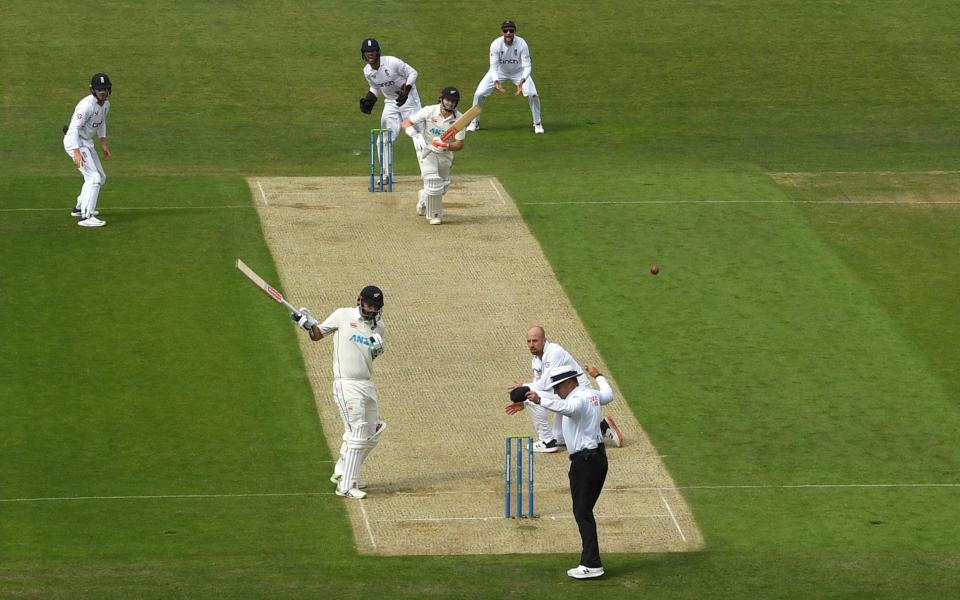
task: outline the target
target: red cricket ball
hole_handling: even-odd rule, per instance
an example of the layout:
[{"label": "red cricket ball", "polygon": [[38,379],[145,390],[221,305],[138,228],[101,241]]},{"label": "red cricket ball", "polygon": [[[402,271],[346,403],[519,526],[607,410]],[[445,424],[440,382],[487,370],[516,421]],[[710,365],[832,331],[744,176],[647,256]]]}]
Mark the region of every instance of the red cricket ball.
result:
[{"label": "red cricket ball", "polygon": [[656,275],[658,274],[660,270],[658,266],[657,265],[653,265],[652,267],[651,265],[650,272],[651,274]]}]

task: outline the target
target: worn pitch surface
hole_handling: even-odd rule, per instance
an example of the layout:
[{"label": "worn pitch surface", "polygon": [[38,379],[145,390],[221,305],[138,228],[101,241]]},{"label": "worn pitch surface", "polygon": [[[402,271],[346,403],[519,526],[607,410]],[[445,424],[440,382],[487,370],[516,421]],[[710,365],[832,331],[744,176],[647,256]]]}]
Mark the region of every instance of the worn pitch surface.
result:
[{"label": "worn pitch surface", "polygon": [[[374,282],[384,290],[387,351],[376,363],[374,379],[380,399],[381,417],[390,427],[362,468],[369,495],[364,501],[345,501],[359,552],[377,554],[579,553],[580,541],[570,507],[566,453],[535,455],[535,519],[504,519],[504,435],[532,433],[528,414],[505,415],[507,385],[514,379],[528,380],[532,371],[524,337],[529,326],[539,324],[583,363],[593,363],[609,374],[542,252],[507,193],[494,177],[457,177],[444,201],[445,222],[433,227],[415,213],[418,178],[399,178],[394,193],[369,193],[366,178],[265,178],[249,180],[265,236],[281,278],[284,295],[310,308],[321,320],[336,307],[353,305],[361,287]],[[604,410],[618,421],[626,440],[625,447],[608,449],[610,472],[596,510],[602,552],[652,552],[693,550],[702,547],[703,540],[688,507],[614,383],[619,398]],[[331,397],[331,344],[326,339],[316,343],[299,336],[328,446],[336,458],[343,428]],[[317,465],[317,481],[327,484],[333,464]]]}]

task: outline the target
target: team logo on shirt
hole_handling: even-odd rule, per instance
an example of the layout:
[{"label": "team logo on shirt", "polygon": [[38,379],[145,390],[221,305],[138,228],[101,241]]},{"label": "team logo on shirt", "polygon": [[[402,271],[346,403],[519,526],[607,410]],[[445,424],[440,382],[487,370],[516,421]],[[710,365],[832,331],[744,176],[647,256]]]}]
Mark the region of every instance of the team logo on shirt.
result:
[{"label": "team logo on shirt", "polygon": [[349,339],[349,341],[353,342],[366,347],[370,347],[374,344],[371,338],[363,336],[357,334],[353,334]]},{"label": "team logo on shirt", "polygon": [[358,323],[354,321],[351,321],[350,323],[350,327],[355,329],[358,328]]}]

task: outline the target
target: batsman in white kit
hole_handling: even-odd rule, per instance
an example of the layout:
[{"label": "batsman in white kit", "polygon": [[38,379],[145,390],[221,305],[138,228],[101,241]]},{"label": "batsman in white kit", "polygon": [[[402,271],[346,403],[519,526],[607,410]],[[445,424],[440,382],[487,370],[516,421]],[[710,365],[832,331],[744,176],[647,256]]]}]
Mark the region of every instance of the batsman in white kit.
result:
[{"label": "batsman in white kit", "polygon": [[[535,391],[540,397],[555,399],[559,397],[550,388],[550,372],[558,367],[566,367],[571,371],[578,373],[578,385],[589,385],[589,380],[577,361],[559,344],[546,340],[544,328],[540,326],[534,326],[527,331],[527,345],[532,356],[531,365],[534,379],[529,383],[514,382],[508,387],[513,403],[508,408],[508,412],[512,414],[525,409],[530,410],[530,415],[538,440],[534,445],[534,452],[553,453],[566,444],[563,433],[563,414],[556,413],[551,424],[551,413],[543,406],[524,400],[529,391]],[[607,416],[600,421],[601,433],[606,443],[616,447],[623,446],[623,436],[613,417]]]},{"label": "batsman in white kit", "polygon": [[106,73],[95,73],[91,79],[90,94],[81,99],[74,110],[70,123],[64,127],[63,148],[83,177],[84,182],[71,215],[79,218],[78,225],[85,227],[101,227],[107,223],[97,218],[97,205],[100,189],[107,179],[93,143],[93,136],[97,135],[105,161],[112,157],[107,140],[107,117],[110,107],[109,97],[112,92],[112,83]]},{"label": "batsman in white kit", "polygon": [[[425,216],[430,225],[440,225],[443,217],[442,200],[450,185],[450,173],[454,157],[453,153],[463,149],[466,132],[453,127],[462,114],[456,110],[460,100],[460,92],[456,87],[448,86],[441,91],[438,104],[424,107],[413,115],[402,122],[401,127],[413,139],[418,157],[423,185],[420,191],[416,210],[418,215]],[[423,126],[423,134],[418,128]]]},{"label": "batsman in white kit", "polygon": [[[366,63],[363,70],[363,74],[369,85],[369,89],[365,96],[360,99],[360,111],[366,114],[371,114],[380,93],[384,98],[384,105],[381,117],[381,128],[392,130],[392,139],[396,140],[399,134],[401,121],[420,110],[421,104],[416,85],[418,74],[416,70],[399,58],[392,56],[381,56],[380,45],[376,39],[368,38],[362,41],[361,56]],[[381,159],[381,164],[392,164],[392,149],[385,145]]]},{"label": "batsman in white kit", "polygon": [[344,431],[338,459],[330,480],[337,484],[337,495],[353,499],[366,498],[360,478],[361,465],[386,429],[386,423],[380,420],[377,393],[372,381],[373,361],[385,352],[384,340],[385,328],[381,315],[384,302],[383,292],[376,286],[368,285],[361,290],[355,307],[338,308],[321,323],[304,307],[294,317],[300,327],[309,333],[311,340],[317,341],[333,333],[333,396],[344,425]]},{"label": "batsman in white kit", "polygon": [[[510,81],[516,85],[515,96],[522,94],[527,98],[532,114],[534,133],[544,134],[541,117],[541,106],[536,86],[531,76],[532,70],[532,62],[528,45],[522,37],[516,36],[516,24],[508,19],[501,24],[502,36],[497,38],[491,43],[489,53],[489,69],[478,85],[472,101],[473,106],[481,106],[495,89],[499,93],[504,93],[503,81]],[[480,120],[477,116],[466,130],[473,132],[480,129]]]}]

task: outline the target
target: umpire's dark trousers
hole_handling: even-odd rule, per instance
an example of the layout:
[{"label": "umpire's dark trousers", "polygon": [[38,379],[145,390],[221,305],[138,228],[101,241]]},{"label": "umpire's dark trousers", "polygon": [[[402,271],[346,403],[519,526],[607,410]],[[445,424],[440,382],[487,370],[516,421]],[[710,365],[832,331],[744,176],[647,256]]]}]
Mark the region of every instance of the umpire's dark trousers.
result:
[{"label": "umpire's dark trousers", "polygon": [[596,525],[593,510],[602,490],[608,470],[608,463],[603,444],[594,449],[580,451],[570,455],[569,477],[574,517],[577,523],[582,542],[582,550],[580,564],[587,567],[596,568],[602,566],[599,550]]}]

